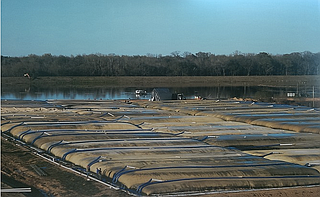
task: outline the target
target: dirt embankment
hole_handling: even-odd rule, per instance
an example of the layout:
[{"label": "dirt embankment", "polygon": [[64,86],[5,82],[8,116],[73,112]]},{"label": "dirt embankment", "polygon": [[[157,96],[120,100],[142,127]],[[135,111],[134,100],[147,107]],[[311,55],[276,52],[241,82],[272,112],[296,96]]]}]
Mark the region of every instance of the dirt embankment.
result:
[{"label": "dirt embankment", "polygon": [[112,77],[41,77],[31,80],[21,77],[2,77],[1,80],[3,87],[22,85],[29,85],[31,84],[38,87],[51,85],[58,86],[81,86],[90,87],[94,86],[115,87],[203,87],[226,86],[258,86],[281,87],[286,87],[290,86],[295,87],[298,85],[320,85],[320,77],[316,75],[311,75],[309,76],[169,76],[171,77],[163,76],[134,76]]},{"label": "dirt embankment", "polygon": [[[110,189],[105,186],[93,181],[87,181],[86,178],[67,171],[62,168],[47,161],[37,156],[29,150],[19,145],[16,145],[14,141],[5,140],[2,136],[1,141],[1,167],[2,181],[7,176],[28,186],[36,188],[42,192],[49,196],[60,197],[87,196],[99,197],[102,196],[128,196],[126,193]],[[40,176],[31,168],[30,164],[34,164],[41,168],[48,176]],[[12,196],[17,193],[5,194],[3,195]],[[16,187],[15,185],[10,187]]]}]

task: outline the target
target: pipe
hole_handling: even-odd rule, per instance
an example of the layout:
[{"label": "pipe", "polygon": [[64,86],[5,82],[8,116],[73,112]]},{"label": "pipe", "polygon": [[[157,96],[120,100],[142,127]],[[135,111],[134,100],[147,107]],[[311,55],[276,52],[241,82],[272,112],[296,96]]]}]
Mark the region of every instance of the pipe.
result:
[{"label": "pipe", "polygon": [[49,146],[47,150],[48,153],[51,153],[51,151],[54,147],[59,145],[62,144],[63,140],[60,141]]},{"label": "pipe", "polygon": [[40,135],[33,139],[33,142],[32,140],[31,145],[33,145],[34,144],[36,140],[40,139],[44,134],[44,133],[43,131]]},{"label": "pipe", "polygon": [[149,181],[138,186],[136,192],[139,194],[141,194],[142,190],[146,187],[154,184],[169,183],[185,181],[204,180],[234,180],[253,179],[287,179],[306,178],[320,178],[320,176],[316,175],[291,175],[287,176],[277,176],[259,177],[255,176],[249,177],[240,176],[232,177],[216,177],[198,178],[193,178],[177,179],[171,180],[157,181],[153,181],[153,179],[150,179]]},{"label": "pipe", "polygon": [[114,174],[112,182],[115,183],[117,182],[120,177],[120,176],[133,172],[145,171],[154,170],[173,169],[206,169],[211,168],[209,169],[220,168],[234,168],[253,167],[261,167],[270,166],[287,165],[291,165],[291,163],[285,162],[281,162],[283,163],[279,163],[261,164],[243,165],[232,165],[228,166],[224,165],[220,166],[180,166],[164,167],[150,168],[138,169],[125,171],[124,172],[125,168]]}]

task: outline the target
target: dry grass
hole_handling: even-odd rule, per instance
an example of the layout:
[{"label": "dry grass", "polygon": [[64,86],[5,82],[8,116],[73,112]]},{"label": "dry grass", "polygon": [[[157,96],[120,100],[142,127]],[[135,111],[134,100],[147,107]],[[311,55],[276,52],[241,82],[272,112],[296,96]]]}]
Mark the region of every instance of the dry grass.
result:
[{"label": "dry grass", "polygon": [[2,77],[1,80],[3,87],[11,87],[27,85],[30,83],[35,86],[40,87],[51,85],[67,87],[91,87],[95,86],[97,87],[101,86],[108,87],[202,87],[225,86],[261,86],[280,87],[291,86],[295,87],[299,84],[310,85],[320,85],[320,80],[319,76],[313,75],[309,76],[174,76],[170,77],[160,76],[139,76],[107,77],[41,77],[31,81],[22,77]]}]

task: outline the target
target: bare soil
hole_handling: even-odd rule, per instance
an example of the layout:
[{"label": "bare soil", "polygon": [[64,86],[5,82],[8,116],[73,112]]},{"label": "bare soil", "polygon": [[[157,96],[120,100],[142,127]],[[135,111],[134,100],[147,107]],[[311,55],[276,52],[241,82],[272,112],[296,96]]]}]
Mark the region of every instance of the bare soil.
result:
[{"label": "bare soil", "polygon": [[[123,192],[110,189],[103,185],[94,181],[87,181],[86,178],[70,172],[41,158],[37,156],[29,150],[21,146],[18,146],[12,141],[5,140],[2,136],[1,141],[1,173],[20,182],[38,189],[45,193],[49,196],[62,197],[85,196],[92,196],[96,197],[101,196],[130,196]],[[31,164],[35,164],[44,170],[47,176],[39,176],[30,166]],[[8,193],[7,196],[13,196]]]}]

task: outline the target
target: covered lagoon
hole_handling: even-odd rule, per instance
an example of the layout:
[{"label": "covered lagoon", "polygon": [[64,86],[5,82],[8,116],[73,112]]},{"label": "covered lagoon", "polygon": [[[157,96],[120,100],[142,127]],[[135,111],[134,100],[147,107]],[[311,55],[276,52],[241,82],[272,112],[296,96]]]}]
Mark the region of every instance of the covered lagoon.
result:
[{"label": "covered lagoon", "polygon": [[[282,78],[277,77],[248,80],[241,78],[236,81],[208,78],[179,78],[153,79],[146,83],[146,79],[126,78],[132,82],[111,80],[92,85],[93,81],[101,78],[88,79],[81,82],[78,78],[58,82],[54,81],[43,83],[39,80],[8,83],[8,78],[2,89],[1,114],[2,122],[1,131],[4,138],[15,142],[43,157],[72,171],[80,173],[93,180],[100,181],[110,187],[132,195],[197,195],[260,190],[320,186],[320,114],[317,105],[318,93],[317,78],[306,79],[302,77],[288,78],[285,83],[281,83]],[[153,87],[168,87],[171,92],[184,94],[187,100],[166,100],[153,102],[149,100]],[[147,94],[136,96],[135,89],[147,90]],[[288,97],[287,92],[298,94],[293,97]],[[196,100],[194,96],[200,96],[206,99]]]},{"label": "covered lagoon", "polygon": [[320,115],[319,110],[314,108],[231,100],[190,100],[151,101],[145,100],[64,100],[32,101],[2,100],[2,133],[6,136],[11,136],[29,146],[36,147],[40,155],[51,159],[60,164],[70,166],[70,168],[102,181],[133,195],[179,195],[208,194],[216,192],[243,191],[241,190],[281,188],[303,186],[314,186],[320,184]]}]

